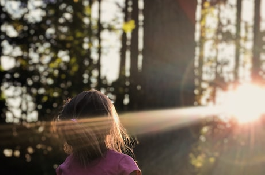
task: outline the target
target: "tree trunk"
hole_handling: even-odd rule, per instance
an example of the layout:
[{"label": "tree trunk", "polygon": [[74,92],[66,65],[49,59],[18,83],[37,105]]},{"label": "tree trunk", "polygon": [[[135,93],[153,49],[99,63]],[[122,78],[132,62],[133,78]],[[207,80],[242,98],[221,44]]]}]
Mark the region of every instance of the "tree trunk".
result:
[{"label": "tree trunk", "polygon": [[260,66],[260,52],[261,48],[260,35],[260,9],[261,1],[259,0],[255,0],[254,15],[254,40],[253,47],[252,72],[252,79],[254,82],[259,81],[262,79],[260,75],[259,76]]},{"label": "tree trunk", "polygon": [[240,36],[241,30],[241,12],[242,4],[241,0],[237,0],[237,5],[236,22],[236,47],[235,64],[235,71],[234,75],[235,79],[235,82],[239,81],[239,64],[240,56],[240,52],[241,44],[240,46],[241,34]]},{"label": "tree trunk", "polygon": [[[125,32],[123,30],[122,39],[122,44],[120,60],[119,71],[119,77],[117,81],[113,83],[113,85],[116,89],[115,90],[116,97],[115,106],[118,110],[124,110],[124,106],[123,101],[125,94],[125,82],[126,78],[125,73],[125,64],[127,45],[127,36]],[[125,6],[123,11],[124,15],[124,21],[125,23],[128,19],[128,6],[129,0],[125,0]]]},{"label": "tree trunk", "polygon": [[101,33],[102,29],[101,22],[101,0],[98,0],[99,5],[97,6],[99,6],[98,9],[98,27],[97,25],[98,29],[97,37],[98,39],[98,60],[97,65],[98,73],[97,84],[97,88],[99,91],[102,86],[101,81]]},{"label": "tree trunk", "polygon": [[[195,27],[194,23],[195,19],[196,0],[178,0],[145,0],[144,9],[144,47],[141,79],[143,80],[142,84],[143,95],[137,100],[142,107],[147,109],[169,107],[176,107],[186,105],[192,105],[194,101],[194,79],[193,72],[195,45],[194,37]],[[198,128],[193,134],[190,127],[184,127],[182,128],[172,128],[172,130],[147,133],[148,134],[138,136],[139,144],[135,149],[136,158],[143,173],[149,175],[169,175],[178,174],[185,175],[192,174],[193,168],[191,165],[189,155],[193,145],[197,140],[194,133],[200,133]],[[184,96],[184,101],[180,100],[182,95]],[[198,127],[191,126],[193,129]],[[159,116],[162,118],[165,116]]]},{"label": "tree trunk", "polygon": [[138,93],[137,93],[138,77],[139,72],[138,71],[138,57],[139,53],[138,44],[138,35],[139,27],[138,29],[139,23],[139,17],[138,19],[139,13],[138,0],[134,0],[136,1],[133,1],[132,9],[132,20],[136,21],[135,22],[135,28],[132,32],[131,43],[131,49],[130,68],[130,84],[129,89],[130,97],[129,108],[130,110],[134,110],[138,108],[138,104],[136,100],[138,99],[137,97]]},{"label": "tree trunk", "polygon": [[142,85],[145,96],[140,100],[144,100],[143,108],[150,108],[173,107],[188,105],[193,105],[194,99],[194,62],[195,43],[194,38],[195,27],[194,23],[196,4],[196,0],[189,0],[184,2],[180,0],[166,0],[162,1],[158,0],[146,0],[145,3],[144,15],[145,19],[143,64],[142,66],[143,74],[143,83]]}]

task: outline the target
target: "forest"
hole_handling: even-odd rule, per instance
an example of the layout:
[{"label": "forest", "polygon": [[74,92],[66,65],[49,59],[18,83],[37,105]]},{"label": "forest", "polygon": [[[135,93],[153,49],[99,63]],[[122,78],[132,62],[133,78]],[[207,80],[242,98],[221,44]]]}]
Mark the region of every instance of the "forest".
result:
[{"label": "forest", "polygon": [[[231,175],[264,174],[265,150],[264,111],[265,93],[264,83],[265,73],[265,1],[258,0],[54,0],[1,0],[1,7],[0,112],[0,175],[54,175],[56,169],[64,160],[66,156],[56,134],[52,131],[51,124],[61,110],[65,100],[90,89],[96,89],[107,95],[113,102],[122,122],[132,136],[133,142],[128,144],[134,148],[134,158],[138,163],[143,175]],[[212,107],[225,104],[230,113],[223,113]]]}]

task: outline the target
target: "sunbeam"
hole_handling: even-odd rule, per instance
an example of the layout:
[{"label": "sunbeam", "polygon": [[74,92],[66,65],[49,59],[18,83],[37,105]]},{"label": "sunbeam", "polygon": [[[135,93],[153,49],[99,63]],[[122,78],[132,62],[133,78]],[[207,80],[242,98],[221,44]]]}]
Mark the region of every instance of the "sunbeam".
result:
[{"label": "sunbeam", "polygon": [[206,106],[204,107],[191,107],[171,109],[155,110],[137,112],[127,113],[120,115],[120,119],[123,125],[131,132],[138,134],[146,134],[152,132],[159,132],[175,128],[180,128],[185,126],[190,125],[204,118],[211,117],[217,115],[221,110],[217,107],[211,107]]}]

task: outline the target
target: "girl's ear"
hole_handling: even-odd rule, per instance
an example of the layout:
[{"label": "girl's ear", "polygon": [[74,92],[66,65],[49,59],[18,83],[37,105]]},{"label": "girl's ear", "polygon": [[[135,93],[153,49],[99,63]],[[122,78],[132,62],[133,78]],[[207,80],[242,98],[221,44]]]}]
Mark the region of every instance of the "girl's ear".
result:
[{"label": "girl's ear", "polygon": [[66,141],[64,144],[64,150],[66,154],[71,154],[73,151],[73,149],[71,145],[69,145]]}]

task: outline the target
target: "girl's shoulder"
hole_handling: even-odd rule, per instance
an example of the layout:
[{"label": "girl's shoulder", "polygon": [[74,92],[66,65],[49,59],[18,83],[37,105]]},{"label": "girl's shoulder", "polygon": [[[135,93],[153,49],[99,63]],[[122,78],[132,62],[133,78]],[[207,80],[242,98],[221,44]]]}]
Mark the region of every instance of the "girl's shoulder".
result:
[{"label": "girl's shoulder", "polygon": [[64,163],[59,166],[56,171],[58,175],[77,175],[75,174],[82,175],[84,174],[89,175],[91,174],[96,175],[104,175],[102,174],[115,175],[120,174],[125,175],[129,175],[133,172],[140,172],[140,170],[138,166],[134,160],[129,156],[125,154],[112,150],[107,150],[106,154],[102,157],[92,162],[86,168],[82,168],[73,158],[73,155],[69,155],[64,162]]},{"label": "girl's shoulder", "polygon": [[137,164],[134,160],[133,158],[128,155],[112,150],[108,150],[106,157],[108,160],[108,162],[116,162],[116,163],[118,170],[119,174],[129,174],[135,171],[139,171],[140,173],[140,170]]},{"label": "girl's shoulder", "polygon": [[122,153],[114,150],[108,149],[107,154],[106,156],[110,157],[121,158],[128,156],[128,155]]},{"label": "girl's shoulder", "polygon": [[116,161],[114,162],[119,162],[124,160],[128,160],[129,161],[134,162],[133,158],[126,154],[119,152],[118,152],[114,150],[108,150],[105,158],[109,160],[107,161],[111,161],[108,159],[112,159]]}]

